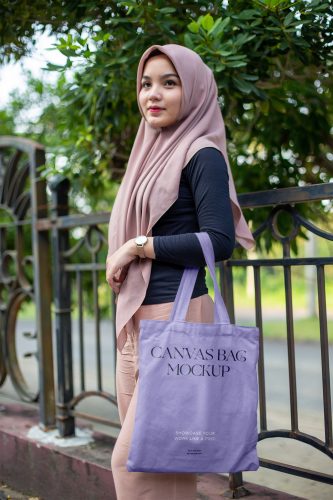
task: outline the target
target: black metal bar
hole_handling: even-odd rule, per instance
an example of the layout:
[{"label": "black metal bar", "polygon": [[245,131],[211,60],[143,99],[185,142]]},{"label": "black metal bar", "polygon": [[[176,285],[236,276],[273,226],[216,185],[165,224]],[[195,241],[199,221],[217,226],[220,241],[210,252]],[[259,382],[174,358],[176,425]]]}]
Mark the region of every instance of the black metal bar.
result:
[{"label": "black metal bar", "polygon": [[59,217],[54,216],[51,218],[44,218],[39,221],[39,230],[49,230],[56,226],[59,229],[67,229],[74,228],[80,226],[88,226],[95,225],[104,224],[108,222],[110,218],[110,212],[99,212],[85,215],[78,214]]},{"label": "black metal bar", "polygon": [[[100,330],[100,315],[98,295],[98,275],[96,269],[92,270],[93,290],[93,298],[94,318],[95,328],[96,350],[97,377],[97,386],[99,391],[102,391],[102,384],[101,361],[101,353]],[[96,254],[94,251],[93,256],[93,260],[92,264],[96,265]]]},{"label": "black metal bar", "polygon": [[[219,282],[221,293],[223,297],[229,316],[231,323],[235,323],[234,295],[233,282],[233,278],[232,269],[226,266],[226,260],[218,263],[220,273]],[[225,492],[223,496],[230,498],[240,498],[249,495],[249,491],[244,487],[243,481],[243,477],[242,472],[238,472],[229,474],[229,490]]]},{"label": "black metal bar", "polygon": [[245,496],[249,496],[251,494],[249,490],[248,489],[244,487],[243,480],[242,472],[236,472],[238,473],[233,473],[229,474],[229,487],[230,489],[224,492],[222,496],[229,498],[241,498]]},{"label": "black metal bar", "polygon": [[86,413],[73,410],[69,410],[69,414],[74,417],[83,418],[83,419],[105,425],[109,427],[112,427],[121,428],[121,424],[119,422],[108,419],[106,419],[102,417],[98,417],[91,414]]},{"label": "black metal bar", "polygon": [[332,408],[331,399],[330,378],[329,355],[327,320],[326,300],[325,279],[324,266],[317,266],[318,303],[319,309],[320,336],[321,354],[322,378],[323,399],[324,413],[325,442],[327,446],[331,448],[333,447],[332,431]]},{"label": "black metal bar", "polygon": [[[31,169],[30,171],[31,189],[32,233],[34,260],[33,264],[34,270],[34,291],[36,307],[36,314],[38,346],[39,372],[39,404],[40,424],[45,430],[55,426],[55,408],[52,335],[51,309],[52,293],[52,287],[51,276],[49,272],[50,250],[49,234],[38,232],[36,228],[37,220],[47,214],[47,205],[46,184],[45,179],[41,179],[37,174],[37,168],[45,164],[45,155],[44,148],[36,148],[29,152]],[[41,206],[45,206],[44,210]]]},{"label": "black metal bar", "polygon": [[[15,221],[15,226],[19,227],[22,226],[31,226],[33,221],[31,220],[33,219],[26,219],[22,220],[19,220]],[[13,222],[7,222],[9,223],[1,222],[0,225],[0,229],[3,228],[12,228],[13,226]],[[1,204],[0,205],[0,209],[6,209],[6,206]],[[38,225],[38,221],[37,220],[36,225]]]},{"label": "black metal bar", "polygon": [[[284,272],[285,295],[286,315],[287,339],[288,359],[289,387],[291,418],[291,428],[294,432],[298,430],[298,421],[297,398],[296,375],[295,353],[294,332],[293,316],[292,293],[291,270],[291,266],[287,265],[283,268]],[[290,256],[290,249],[289,242],[286,240],[283,244],[283,256],[287,258]]]},{"label": "black metal bar", "polygon": [[[69,415],[67,408],[67,404],[73,397],[73,375],[72,352],[71,311],[71,284],[70,275],[64,271],[64,259],[63,254],[69,247],[69,236],[68,231],[55,228],[52,231],[53,263],[54,296],[55,308],[55,315],[57,350],[58,396],[57,409],[57,424],[61,437],[75,435],[75,421],[73,417]],[[52,198],[51,213],[57,216],[68,214],[68,201],[69,181],[59,176],[52,178],[49,184],[52,194]]]},{"label": "black metal bar", "polygon": [[101,271],[105,269],[105,264],[94,262],[90,262],[92,263],[80,263],[82,264],[76,263],[70,264],[68,263],[64,265],[64,270],[67,272],[71,272],[76,271],[74,272],[81,271],[93,271],[91,270],[97,271]]},{"label": "black metal bar", "polygon": [[281,472],[290,474],[304,478],[322,482],[328,484],[333,484],[333,476],[324,473],[312,471],[298,467],[284,464],[274,461],[266,459],[259,459],[260,466]]},{"label": "black metal bar", "polygon": [[316,437],[300,431],[294,431],[287,429],[274,429],[260,432],[258,436],[259,441],[266,439],[275,438],[286,438],[291,439],[302,442],[311,446],[316,449],[325,454],[330,458],[333,459],[333,448],[328,448],[323,441]]},{"label": "black metal bar", "polygon": [[[238,199],[242,208],[257,208],[267,206],[281,205],[291,203],[291,204],[313,201],[320,201],[324,199],[333,199],[333,187],[332,183],[322,183],[324,184],[310,185],[310,186],[273,189],[266,191],[239,194]],[[101,212],[97,213],[84,215],[69,215],[65,217],[50,219],[46,218],[39,221],[39,230],[49,230],[54,224],[61,228],[68,228],[86,225],[100,224],[107,223],[110,217],[110,212]]]},{"label": "black metal bar", "polygon": [[81,391],[85,391],[85,373],[84,350],[84,341],[83,332],[84,328],[83,321],[83,297],[81,273],[80,271],[77,271],[76,276],[77,297],[78,303],[78,321],[79,339],[80,361],[80,377]]},{"label": "black metal bar", "polygon": [[44,146],[41,144],[35,141],[21,137],[17,136],[7,136],[3,135],[5,136],[0,136],[0,147],[4,148],[5,147],[12,147],[20,151],[23,151],[28,154],[30,158],[34,155],[36,151],[40,151],[44,152]]},{"label": "black metal bar", "polygon": [[115,298],[116,300],[116,295],[110,287],[111,301],[112,318],[113,334],[113,347],[114,345],[113,354],[113,363],[114,371],[113,375],[114,385],[113,391],[114,389],[114,394],[116,394],[116,374],[117,352],[117,346],[116,325],[116,305]]},{"label": "black metal bar", "polygon": [[229,316],[231,323],[235,323],[235,312],[234,301],[233,280],[232,269],[227,266],[227,261],[223,261],[219,263],[220,277],[220,285],[221,293],[223,297]]},{"label": "black metal bar", "polygon": [[284,257],[286,258],[262,259],[245,260],[235,259],[230,259],[224,264],[228,267],[246,267],[256,265],[263,267],[280,266],[293,266],[316,265],[326,265],[333,264],[333,257],[320,257],[314,258],[310,257],[306,258],[298,258]]},{"label": "black metal bar", "polygon": [[267,429],[266,395],[265,384],[264,353],[263,332],[262,311],[261,294],[261,290],[260,267],[254,266],[253,270],[254,272],[255,300],[256,325],[259,329],[259,349],[258,372],[259,398],[260,424],[261,431]]},{"label": "black metal bar", "polygon": [[273,206],[283,204],[308,202],[313,201],[320,201],[326,199],[333,199],[333,183],[324,183],[322,184],[317,184],[300,187],[301,186],[286,188],[277,188],[264,191],[240,194],[237,197],[242,208],[257,208],[267,206]]}]

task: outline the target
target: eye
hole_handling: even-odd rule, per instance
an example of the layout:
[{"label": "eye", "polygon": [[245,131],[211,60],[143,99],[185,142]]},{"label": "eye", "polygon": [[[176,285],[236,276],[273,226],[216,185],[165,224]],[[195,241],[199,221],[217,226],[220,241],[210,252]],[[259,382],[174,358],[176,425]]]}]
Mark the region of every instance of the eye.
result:
[{"label": "eye", "polygon": [[145,86],[150,84],[149,83],[148,81],[144,81],[144,83],[143,81],[141,85],[142,87],[143,88],[148,88]]},{"label": "eye", "polygon": [[176,82],[172,80],[166,80],[165,83],[167,84],[171,84],[171,86],[177,85],[176,84]]}]

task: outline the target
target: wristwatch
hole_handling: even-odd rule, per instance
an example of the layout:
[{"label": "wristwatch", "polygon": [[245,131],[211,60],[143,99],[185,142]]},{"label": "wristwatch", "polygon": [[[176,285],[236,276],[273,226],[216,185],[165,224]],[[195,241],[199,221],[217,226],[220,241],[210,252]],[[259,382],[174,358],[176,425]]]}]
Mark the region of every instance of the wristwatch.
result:
[{"label": "wristwatch", "polygon": [[144,252],[144,245],[148,243],[148,239],[147,236],[143,235],[140,235],[135,238],[135,242],[138,250],[139,257],[142,258],[146,258],[146,256]]}]

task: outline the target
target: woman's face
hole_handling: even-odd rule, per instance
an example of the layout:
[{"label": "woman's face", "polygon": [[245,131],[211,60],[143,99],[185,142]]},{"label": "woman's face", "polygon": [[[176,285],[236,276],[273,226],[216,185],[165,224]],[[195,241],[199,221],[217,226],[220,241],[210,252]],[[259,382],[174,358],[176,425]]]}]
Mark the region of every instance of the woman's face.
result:
[{"label": "woman's face", "polygon": [[153,128],[166,127],[176,122],[179,114],[181,103],[182,89],[181,82],[173,65],[166,55],[158,55],[148,59],[144,67],[139,96],[139,103],[145,119]]}]

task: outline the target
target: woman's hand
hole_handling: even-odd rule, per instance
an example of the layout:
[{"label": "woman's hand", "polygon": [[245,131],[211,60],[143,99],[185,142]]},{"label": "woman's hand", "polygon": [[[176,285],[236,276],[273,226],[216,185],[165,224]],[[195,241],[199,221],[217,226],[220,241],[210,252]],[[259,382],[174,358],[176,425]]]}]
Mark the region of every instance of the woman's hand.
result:
[{"label": "woman's hand", "polygon": [[134,239],[129,240],[123,245],[115,252],[107,258],[106,263],[106,280],[115,293],[119,293],[122,282],[125,280],[130,264],[137,256],[136,251],[137,251]]}]

